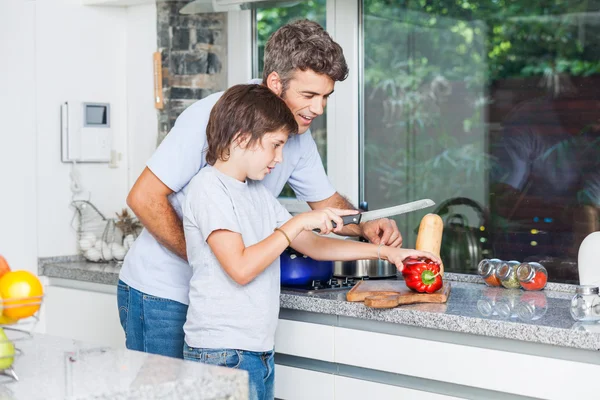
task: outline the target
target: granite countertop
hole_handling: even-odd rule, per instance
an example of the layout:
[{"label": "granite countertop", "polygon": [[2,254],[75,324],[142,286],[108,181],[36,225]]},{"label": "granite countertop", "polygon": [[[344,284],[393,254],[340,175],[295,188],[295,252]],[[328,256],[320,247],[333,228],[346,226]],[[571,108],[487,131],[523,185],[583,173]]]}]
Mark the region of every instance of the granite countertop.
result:
[{"label": "granite countertop", "polygon": [[[444,304],[420,304],[403,306],[392,309],[380,310],[368,308],[361,303],[346,302],[346,291],[331,291],[312,294],[294,291],[282,290],[280,306],[285,309],[304,311],[392,323],[464,333],[590,350],[600,350],[600,324],[575,323],[569,312],[570,300],[575,289],[573,285],[549,283],[544,291],[530,292],[519,289],[514,290],[487,287],[478,276],[447,273],[444,277],[451,282],[452,288],[448,302]],[[108,284],[117,284],[120,265],[91,263],[77,257],[62,257],[49,259],[40,259],[39,274],[45,276]]]},{"label": "granite countertop", "polygon": [[[0,398],[4,400],[68,399],[108,399],[112,400],[143,399],[179,400],[186,399],[248,399],[248,377],[246,371],[210,366],[199,363],[123,349],[114,349],[87,344],[73,340],[38,334],[14,341],[16,347],[23,353],[14,360],[13,368],[19,379],[18,382],[6,375],[0,375]],[[11,336],[11,332],[6,331],[11,339],[18,339]]]},{"label": "granite countertop", "polygon": [[391,309],[374,309],[367,307],[361,302],[346,302],[346,291],[338,291],[309,294],[284,289],[281,294],[281,308],[343,316],[464,333],[590,350],[600,350],[600,324],[590,324],[578,323],[571,317],[569,309],[572,293],[548,290],[536,291],[526,291],[519,289],[491,288],[479,283],[451,281],[451,293],[446,304],[418,304],[401,306]]}]

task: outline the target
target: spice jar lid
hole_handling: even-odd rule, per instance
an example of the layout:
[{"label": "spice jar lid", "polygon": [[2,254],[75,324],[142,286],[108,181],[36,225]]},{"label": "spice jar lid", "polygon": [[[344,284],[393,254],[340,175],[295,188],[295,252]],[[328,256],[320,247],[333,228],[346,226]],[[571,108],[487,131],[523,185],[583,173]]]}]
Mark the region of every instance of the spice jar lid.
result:
[{"label": "spice jar lid", "polygon": [[533,267],[529,264],[527,263],[523,263],[518,266],[517,271],[517,276],[520,282],[528,282],[532,280],[535,276],[535,271]]},{"label": "spice jar lid", "polygon": [[496,271],[497,276],[500,280],[504,280],[510,276],[512,272],[512,267],[509,263],[503,262],[501,264]]},{"label": "spice jar lid", "polygon": [[599,294],[600,290],[598,287],[591,285],[582,285],[577,287],[576,288],[576,292],[577,294],[588,295]]},{"label": "spice jar lid", "polygon": [[486,278],[490,276],[494,273],[495,268],[495,264],[491,260],[487,259],[483,259],[478,265],[478,274],[484,278]]}]

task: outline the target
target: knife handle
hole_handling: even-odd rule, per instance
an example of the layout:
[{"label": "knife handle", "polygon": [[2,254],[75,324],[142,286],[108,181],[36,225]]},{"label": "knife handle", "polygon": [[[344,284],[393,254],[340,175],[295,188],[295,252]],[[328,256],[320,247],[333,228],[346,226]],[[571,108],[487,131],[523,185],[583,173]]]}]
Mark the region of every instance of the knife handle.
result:
[{"label": "knife handle", "polygon": [[[355,224],[359,225],[362,216],[361,212],[356,214],[349,215],[343,216],[341,216],[344,225]],[[333,221],[332,220],[332,224],[335,229],[338,225]],[[313,229],[313,231],[319,233],[321,229]]]}]

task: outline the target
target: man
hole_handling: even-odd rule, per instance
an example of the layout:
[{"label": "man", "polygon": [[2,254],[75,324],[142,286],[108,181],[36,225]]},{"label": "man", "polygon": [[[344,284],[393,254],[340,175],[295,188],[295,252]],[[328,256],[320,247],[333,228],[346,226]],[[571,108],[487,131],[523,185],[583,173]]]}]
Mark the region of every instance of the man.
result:
[{"label": "man", "polygon": [[[129,194],[127,203],[143,224],[145,228],[128,253],[121,271],[118,289],[118,303],[121,322],[126,334],[126,346],[131,349],[182,358],[184,341],[183,326],[187,312],[189,281],[192,271],[187,263],[186,246],[182,225],[181,208],[189,181],[205,165],[206,131],[210,110],[223,93],[217,93],[195,103],[180,115],[175,125],[151,158]],[[284,100],[294,115],[299,127],[299,134],[288,140],[284,148],[283,161],[262,181],[275,197],[279,194],[287,181],[300,199],[306,201],[312,209],[328,207],[351,209],[355,208],[332,187],[325,173],[315,142],[308,131],[312,120],[323,113],[328,98],[333,92],[335,82],[346,80],[348,69],[341,47],[316,23],[305,20],[286,25],[273,34],[266,45],[263,79],[262,83]],[[375,243],[400,246],[403,240],[394,220],[382,219],[358,225],[344,227],[343,235],[363,236]]]}]

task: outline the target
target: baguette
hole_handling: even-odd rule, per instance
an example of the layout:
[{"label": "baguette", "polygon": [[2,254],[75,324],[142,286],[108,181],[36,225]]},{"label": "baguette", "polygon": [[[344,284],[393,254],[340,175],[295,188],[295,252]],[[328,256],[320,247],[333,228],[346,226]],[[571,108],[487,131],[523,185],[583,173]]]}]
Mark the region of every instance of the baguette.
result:
[{"label": "baguette", "polygon": [[[438,215],[429,213],[423,217],[420,223],[419,229],[416,241],[416,250],[427,251],[432,253],[439,257],[440,253],[443,230],[443,219]],[[444,271],[443,262],[440,266],[440,275],[443,275]]]}]

